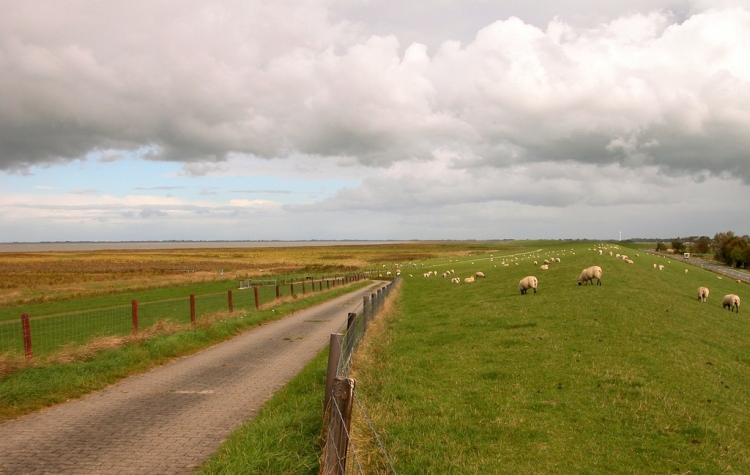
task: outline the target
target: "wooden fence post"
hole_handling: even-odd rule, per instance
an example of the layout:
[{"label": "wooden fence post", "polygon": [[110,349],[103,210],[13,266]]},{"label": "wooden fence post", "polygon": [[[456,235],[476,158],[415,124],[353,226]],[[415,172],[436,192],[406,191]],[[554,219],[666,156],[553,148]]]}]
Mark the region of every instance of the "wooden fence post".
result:
[{"label": "wooden fence post", "polygon": [[255,306],[256,310],[259,309],[259,298],[258,287],[256,286],[257,287],[253,287],[254,292],[254,296]]},{"label": "wooden fence post", "polygon": [[341,356],[341,346],[343,339],[343,335],[340,333],[332,333],[330,336],[329,351],[327,373],[324,401],[324,412],[328,406],[332,392],[335,379],[337,375],[338,364]]},{"label": "wooden fence post", "polygon": [[275,286],[276,294],[276,299],[279,299],[280,297],[280,287],[278,284]]},{"label": "wooden fence post", "polygon": [[195,326],[196,317],[195,294],[190,294],[190,314],[191,324]]},{"label": "wooden fence post", "polygon": [[340,475],[345,473],[349,439],[348,435],[350,428],[353,403],[353,397],[355,386],[355,380],[350,378],[335,378],[329,423],[328,439],[326,446],[325,475]]},{"label": "wooden fence post", "polygon": [[306,292],[306,285],[304,281],[302,283],[302,293],[305,294]]},{"label": "wooden fence post", "polygon": [[32,342],[29,315],[25,313],[21,315],[22,327],[23,338],[24,344],[24,350],[27,361],[31,361],[33,358]]},{"label": "wooden fence post", "polygon": [[294,283],[290,284],[290,288],[291,296],[294,296],[294,284],[292,284]]},{"label": "wooden fence post", "polygon": [[228,304],[229,312],[232,313],[233,313],[233,302],[232,291],[230,290],[228,290]]},{"label": "wooden fence post", "polygon": [[132,300],[131,304],[132,316],[132,332],[133,334],[137,334],[139,329],[138,320],[138,304],[137,300]]}]

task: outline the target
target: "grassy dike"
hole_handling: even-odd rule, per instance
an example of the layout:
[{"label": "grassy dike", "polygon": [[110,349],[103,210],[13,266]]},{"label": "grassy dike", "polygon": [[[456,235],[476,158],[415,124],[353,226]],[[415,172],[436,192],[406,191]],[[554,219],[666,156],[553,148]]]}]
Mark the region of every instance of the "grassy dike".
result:
[{"label": "grassy dike", "polygon": [[0,422],[95,391],[126,377],[147,371],[174,358],[187,355],[232,337],[263,322],[271,321],[369,285],[371,281],[363,281],[332,290],[311,294],[259,311],[245,312],[237,308],[233,314],[219,314],[199,324],[194,328],[184,328],[177,326],[159,326],[138,338],[110,344],[111,338],[73,353],[66,358],[56,358],[20,369],[0,379]]},{"label": "grassy dike", "polygon": [[[384,320],[384,328],[371,333],[363,355],[369,363],[357,366],[357,390],[385,444],[399,474],[459,474],[490,473],[525,474],[668,473],[691,474],[750,473],[750,321],[743,310],[738,314],[721,309],[721,298],[731,292],[750,302],[749,287],[675,260],[624,250],[636,263],[630,265],[607,254],[624,252],[610,247],[601,257],[591,244],[545,243],[539,257],[514,259],[508,267],[501,266],[502,257],[441,265],[435,268],[440,273],[452,267],[462,279],[481,269],[488,277],[473,284],[453,284],[439,277],[405,277],[393,317]],[[582,268],[598,264],[604,269],[603,286],[577,286],[577,278]],[[527,274],[539,277],[539,294],[519,295],[517,282]],[[562,260],[543,272],[532,263],[549,257],[547,251]],[[698,302],[695,289],[703,284],[712,290],[707,303]],[[379,473],[382,462],[373,462],[366,473]],[[664,271],[653,269],[653,263],[666,265]]]}]

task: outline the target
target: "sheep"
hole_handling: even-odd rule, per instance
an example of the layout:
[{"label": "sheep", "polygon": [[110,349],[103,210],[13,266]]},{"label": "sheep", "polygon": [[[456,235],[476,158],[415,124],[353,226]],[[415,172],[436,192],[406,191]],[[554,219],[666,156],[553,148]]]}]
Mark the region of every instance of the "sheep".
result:
[{"label": "sheep", "polygon": [[698,300],[701,300],[702,302],[706,302],[707,298],[709,295],[709,289],[706,287],[702,286],[698,288]]},{"label": "sheep", "polygon": [[664,267],[664,265],[659,265],[658,268],[660,271],[663,271]]},{"label": "sheep", "polygon": [[543,270],[548,270],[549,268],[549,266],[545,264],[545,265],[540,266],[540,269]]},{"label": "sheep", "polygon": [[519,290],[522,295],[527,293],[528,289],[533,289],[534,293],[537,293],[538,279],[534,276],[527,276],[519,281]]},{"label": "sheep", "polygon": [[602,269],[598,266],[591,266],[591,267],[584,269],[580,275],[578,281],[578,285],[582,285],[584,281],[588,284],[591,280],[593,285],[593,278],[597,278],[597,285],[601,285]]},{"label": "sheep", "polygon": [[689,271],[690,270],[686,269],[683,271],[687,274]]},{"label": "sheep", "polygon": [[640,254],[636,253],[635,255],[636,257],[640,257]]},{"label": "sheep", "polygon": [[549,260],[545,260],[542,262],[546,265],[550,264],[550,261]]},{"label": "sheep", "polygon": [[734,309],[739,314],[740,297],[734,294],[728,294],[723,298],[722,305],[723,308],[727,308],[731,311]]},{"label": "sheep", "polygon": [[478,278],[486,278],[483,272],[479,271],[478,270],[475,274],[475,277]]},{"label": "sheep", "polygon": [[464,280],[465,283],[471,283],[475,281],[475,280],[474,276],[466,278]]},{"label": "sheep", "polygon": [[556,260],[559,264],[561,262],[560,259],[561,258],[556,258]]},{"label": "sheep", "polygon": [[455,283],[456,284],[460,283],[460,278],[456,277],[455,277],[451,279],[451,283]]},{"label": "sheep", "polygon": [[653,265],[654,268],[657,268],[657,264],[655,262]]},{"label": "sheep", "polygon": [[604,251],[600,250],[599,251],[599,255],[602,255],[602,252]]},{"label": "sheep", "polygon": [[633,260],[629,259],[628,260],[627,258],[626,263],[631,264],[635,263],[634,262]]},{"label": "sheep", "polygon": [[620,253],[616,254],[616,256],[614,257],[619,258],[622,256],[619,254]]},{"label": "sheep", "polygon": [[723,278],[722,277],[717,275],[717,279],[722,280]]},{"label": "sheep", "polygon": [[609,253],[610,257],[614,256],[613,255],[613,253],[611,250]]},{"label": "sheep", "polygon": [[535,267],[536,265],[537,267],[538,263],[535,259],[534,264]]}]

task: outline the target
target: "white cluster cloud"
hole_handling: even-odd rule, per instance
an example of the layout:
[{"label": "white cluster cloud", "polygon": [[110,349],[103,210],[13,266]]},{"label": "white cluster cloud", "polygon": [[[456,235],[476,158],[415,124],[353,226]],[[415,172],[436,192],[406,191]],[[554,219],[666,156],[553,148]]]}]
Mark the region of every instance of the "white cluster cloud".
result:
[{"label": "white cluster cloud", "polygon": [[[715,9],[698,0],[675,2],[677,12],[659,8],[666,4],[656,0],[640,0],[631,10],[597,3],[588,21],[570,22],[563,16],[546,22],[509,17],[485,21],[467,38],[428,38],[420,44],[418,31],[371,34],[385,26],[348,20],[342,11],[373,12],[378,2],[343,3],[336,0],[118,2],[69,1],[62,4],[0,0],[0,171],[26,173],[32,167],[95,157],[104,165],[127,157],[183,163],[181,177],[238,175],[252,162],[254,173],[293,175],[302,179],[337,176],[360,182],[314,204],[282,204],[253,197],[253,190],[225,202],[165,202],[154,196],[112,198],[97,191],[97,184],[68,191],[64,209],[33,196],[5,196],[5,206],[53,210],[56,216],[99,206],[99,219],[111,221],[200,215],[229,216],[247,211],[299,215],[309,212],[394,212],[417,217],[427,209],[450,210],[480,222],[500,207],[511,217],[513,204],[533,209],[594,208],[662,204],[688,199],[697,183],[716,191],[720,182],[748,185],[750,175],[750,6],[728,0]],[[489,7],[477,0],[464,6],[486,15]],[[423,1],[411,6],[413,15],[430,10]],[[289,191],[259,187],[264,193],[282,195]],[[197,194],[205,197],[216,192],[207,186]],[[415,37],[416,42],[404,45],[402,37]],[[530,2],[543,10],[550,2]],[[168,191],[168,186],[141,190]]]},{"label": "white cluster cloud", "polygon": [[205,162],[223,161],[232,152],[271,158],[300,153],[324,157],[352,157],[367,165],[387,166],[401,160],[430,160],[444,147],[492,167],[540,161],[653,165],[674,171],[724,173],[750,181],[747,130],[750,120],[750,11],[739,8],[705,11],[679,23],[666,11],[629,15],[592,28],[575,27],[555,19],[542,29],[514,17],[492,23],[479,31],[469,45],[448,40],[430,57],[424,44],[411,44],[401,56],[396,36],[360,38],[352,24],[330,22],[325,6],[314,2],[150,2],[134,4],[80,1],[43,5],[5,1],[0,24],[0,166],[8,171],[43,162],[79,158],[94,150],[153,148],[148,159],[204,163],[188,173],[207,173]]}]

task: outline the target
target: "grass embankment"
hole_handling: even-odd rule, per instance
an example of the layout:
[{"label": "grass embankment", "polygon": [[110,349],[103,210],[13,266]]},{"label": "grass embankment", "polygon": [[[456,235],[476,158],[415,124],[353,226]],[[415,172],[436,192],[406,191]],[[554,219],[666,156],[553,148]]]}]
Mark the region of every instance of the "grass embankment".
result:
[{"label": "grass embankment", "polygon": [[[223,313],[204,320],[194,328],[178,325],[160,325],[138,337],[109,338],[95,341],[91,345],[45,358],[37,358],[33,366],[23,367],[0,379],[0,421],[19,416],[102,388],[130,375],[140,373],[167,362],[173,358],[189,354],[231,337],[262,322],[273,320],[368,285],[368,280],[332,290],[311,294],[258,311],[235,310],[233,314]],[[15,364],[12,360],[4,364]]]},{"label": "grass embankment", "polygon": [[[450,473],[703,473],[750,473],[750,322],[744,316],[721,309],[721,297],[732,292],[750,302],[747,287],[685,263],[627,250],[634,264],[589,250],[592,244],[545,245],[540,257],[515,260],[506,268],[496,253],[493,262],[453,263],[436,268],[440,272],[452,267],[462,279],[481,269],[488,277],[473,284],[450,284],[447,278],[406,277],[397,305],[401,309],[374,344],[377,358],[359,367],[357,388],[385,442],[399,474]],[[604,269],[603,286],[576,286],[581,268],[598,264]],[[539,277],[539,294],[519,295],[518,280],[528,274]],[[532,265],[535,258],[541,264],[549,250],[562,259],[545,272]],[[695,289],[703,284],[712,290],[707,303],[698,302]],[[666,265],[664,271],[653,269],[653,263]]]}]

